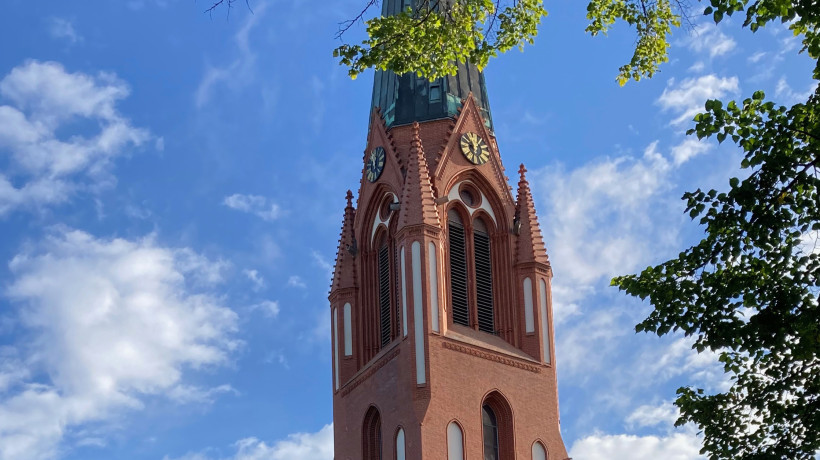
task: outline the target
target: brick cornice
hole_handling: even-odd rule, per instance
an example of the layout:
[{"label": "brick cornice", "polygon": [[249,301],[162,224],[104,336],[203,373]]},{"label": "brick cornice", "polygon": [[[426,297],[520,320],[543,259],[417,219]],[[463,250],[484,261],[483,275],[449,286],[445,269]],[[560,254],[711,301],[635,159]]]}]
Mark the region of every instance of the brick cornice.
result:
[{"label": "brick cornice", "polygon": [[500,354],[483,350],[467,345],[444,341],[442,343],[443,347],[455,351],[484,359],[535,373],[541,373],[541,367],[527,363],[517,359],[504,356]]}]

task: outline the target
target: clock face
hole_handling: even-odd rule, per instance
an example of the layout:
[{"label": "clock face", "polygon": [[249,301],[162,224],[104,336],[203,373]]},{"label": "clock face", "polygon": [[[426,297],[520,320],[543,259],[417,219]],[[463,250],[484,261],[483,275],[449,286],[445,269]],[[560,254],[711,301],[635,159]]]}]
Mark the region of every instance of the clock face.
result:
[{"label": "clock face", "polygon": [[366,176],[369,182],[375,182],[380,176],[384,168],[386,155],[383,147],[379,146],[372,150],[366,164]]},{"label": "clock face", "polygon": [[469,132],[462,135],[460,143],[461,149],[467,159],[474,164],[478,165],[482,165],[489,160],[489,148],[482,138],[478,136],[478,134],[471,132]]}]

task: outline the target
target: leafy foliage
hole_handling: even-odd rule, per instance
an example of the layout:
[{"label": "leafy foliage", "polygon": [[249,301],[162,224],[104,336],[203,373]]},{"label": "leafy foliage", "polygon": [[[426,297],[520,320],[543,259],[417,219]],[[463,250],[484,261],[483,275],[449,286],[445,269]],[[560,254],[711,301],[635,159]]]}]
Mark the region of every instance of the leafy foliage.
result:
[{"label": "leafy foliage", "polygon": [[398,74],[413,72],[432,80],[441,76],[455,74],[457,69],[456,62],[470,61],[482,69],[490,58],[515,47],[523,48],[526,43],[532,44],[542,18],[548,15],[541,0],[515,0],[503,6],[492,0],[419,0],[414,8],[408,8],[393,16],[377,17],[366,21],[368,38],[358,45],[344,44],[334,50],[334,56],[340,58],[340,63],[349,67],[349,75],[353,78],[368,68],[390,70]]},{"label": "leafy foliage", "polygon": [[[612,283],[630,295],[649,300],[655,310],[635,329],[663,335],[676,330],[695,338],[694,347],[699,353],[707,349],[718,352],[726,373],[731,375],[732,386],[724,393],[708,394],[701,388],[681,387],[675,404],[682,410],[678,425],[693,421],[705,435],[702,453],[708,453],[711,459],[813,459],[820,448],[820,192],[820,87],[804,102],[788,108],[766,100],[761,90],[742,102],[706,101],[705,112],[694,117],[695,127],[687,132],[701,139],[714,137],[721,143],[729,139],[745,152],[741,166],[749,175],[730,179],[728,192],[698,190],[684,195],[690,217],[705,227],[706,237],[676,258],[636,274],[614,278]],[[753,2],[738,0],[714,0],[703,11],[717,22],[734,13],[745,11],[744,25],[754,31],[774,20],[789,22],[789,28],[803,39],[804,49],[816,62],[820,56],[818,33],[820,9],[806,1],[764,0]],[[814,68],[814,79],[820,78],[820,63]]]},{"label": "leafy foliage", "polygon": [[725,393],[705,395],[703,389],[679,388],[680,423],[693,422],[704,430],[704,450],[714,458],[767,458],[810,459],[820,447],[820,284],[820,176],[820,114],[817,110],[818,92],[805,103],[788,108],[764,101],[764,95],[760,90],[740,104],[731,101],[725,108],[719,100],[708,100],[705,113],[697,115],[692,133],[701,138],[715,136],[719,142],[730,138],[745,151],[742,168],[750,171],[747,178],[730,178],[728,193],[698,190],[684,195],[690,216],[706,228],[706,238],[674,259],[646,269],[641,274],[614,278],[613,283],[631,295],[649,300],[655,309],[635,330],[662,334],[679,330],[695,339],[694,348],[699,352],[709,349],[718,351],[726,372],[733,375],[733,386]]}]

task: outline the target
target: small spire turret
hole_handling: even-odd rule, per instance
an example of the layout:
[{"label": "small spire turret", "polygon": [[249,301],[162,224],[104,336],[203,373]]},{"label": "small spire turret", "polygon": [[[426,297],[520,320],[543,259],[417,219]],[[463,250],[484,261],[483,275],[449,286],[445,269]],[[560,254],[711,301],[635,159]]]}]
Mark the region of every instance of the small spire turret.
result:
[{"label": "small spire turret", "polygon": [[538,222],[531,191],[525,175],[527,171],[523,164],[521,164],[519,170],[520,179],[518,185],[518,194],[515,215],[515,221],[519,237],[518,239],[516,259],[517,263],[536,262],[549,266],[550,264]]}]

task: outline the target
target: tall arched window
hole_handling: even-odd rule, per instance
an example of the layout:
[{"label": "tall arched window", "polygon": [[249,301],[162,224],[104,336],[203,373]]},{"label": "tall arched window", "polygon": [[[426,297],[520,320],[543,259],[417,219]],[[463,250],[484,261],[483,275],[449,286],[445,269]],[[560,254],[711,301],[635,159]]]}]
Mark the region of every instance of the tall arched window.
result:
[{"label": "tall arched window", "polygon": [[453,421],[448,424],[447,429],[447,437],[448,453],[447,460],[464,460],[463,432],[460,426],[457,422]]},{"label": "tall arched window", "polygon": [[496,330],[493,300],[493,279],[490,232],[490,227],[483,218],[477,217],[465,225],[459,212],[452,207],[448,212],[448,229],[451,306],[453,324],[475,327],[480,331],[494,334]]},{"label": "tall arched window", "polygon": [[515,460],[514,445],[513,417],[511,408],[504,397],[498,391],[492,391],[485,399],[482,405],[482,423],[484,456],[484,460]]},{"label": "tall arched window", "polygon": [[405,443],[405,434],[403,428],[399,428],[399,429],[396,435],[396,460],[406,460]]},{"label": "tall arched window", "polygon": [[451,289],[453,323],[470,327],[470,312],[468,300],[468,276],[465,239],[465,230],[461,218],[456,210],[452,209],[448,213],[448,229],[450,276],[450,291]]},{"label": "tall arched window", "polygon": [[532,460],[547,460],[547,455],[545,447],[537,440],[532,447]]},{"label": "tall arched window", "polygon": [[484,460],[499,460],[498,426],[496,415],[490,406],[486,404],[482,406],[483,445]]},{"label": "tall arched window", "polygon": [[480,217],[474,221],[473,230],[473,240],[474,260],[476,283],[476,307],[479,330],[488,333],[495,333],[495,328],[493,302],[492,261],[491,259],[489,231],[484,221]]},{"label": "tall arched window", "polygon": [[371,406],[365,415],[363,423],[362,434],[362,452],[363,460],[382,460],[382,436],[381,421],[379,411],[375,407]]}]

